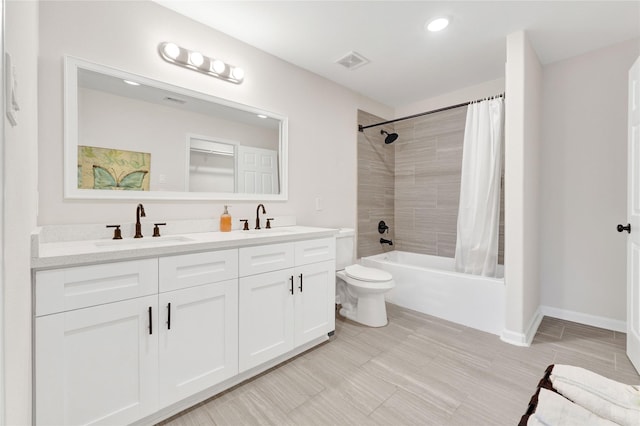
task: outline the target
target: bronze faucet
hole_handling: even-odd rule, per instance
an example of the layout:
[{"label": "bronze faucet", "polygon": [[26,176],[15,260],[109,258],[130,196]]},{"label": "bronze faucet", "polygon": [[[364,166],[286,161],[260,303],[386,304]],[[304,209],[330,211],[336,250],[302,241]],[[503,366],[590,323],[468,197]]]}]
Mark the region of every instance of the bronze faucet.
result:
[{"label": "bronze faucet", "polygon": [[143,236],[141,232],[141,228],[140,217],[146,217],[146,216],[143,205],[141,203],[137,205],[136,212],[136,217],[135,234],[134,238],[142,238]]},{"label": "bronze faucet", "polygon": [[256,225],[255,229],[257,230],[261,229],[260,224],[260,220],[259,215],[260,207],[262,207],[262,213],[266,215],[266,211],[264,206],[262,203],[257,206],[256,217]]}]

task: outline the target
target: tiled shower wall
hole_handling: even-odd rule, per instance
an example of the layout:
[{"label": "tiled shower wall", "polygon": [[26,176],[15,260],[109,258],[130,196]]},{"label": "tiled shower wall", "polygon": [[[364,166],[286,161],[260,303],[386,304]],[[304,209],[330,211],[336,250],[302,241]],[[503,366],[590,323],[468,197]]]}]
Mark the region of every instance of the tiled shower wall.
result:
[{"label": "tiled shower wall", "polygon": [[[395,225],[394,216],[394,183],[395,163],[394,146],[384,144],[384,136],[380,132],[381,128],[392,133],[393,126],[381,126],[368,129],[358,133],[358,211],[357,258],[368,256],[394,249],[388,246],[382,246],[379,242],[381,235],[377,232],[379,220],[383,220],[390,228],[390,235],[385,234],[385,238],[392,238]],[[364,126],[379,123],[386,120],[359,110],[358,115],[358,123]]]},{"label": "tiled shower wall", "polygon": [[[359,179],[358,190],[358,257],[379,253],[393,248],[378,244],[380,236],[377,232],[377,220],[370,213],[387,213],[374,208],[374,197],[379,200],[383,186],[371,187],[367,180],[378,181],[378,175],[384,174],[385,185],[393,184],[391,200],[384,204],[395,210],[384,219],[391,227],[389,236],[393,238],[395,249],[404,251],[448,257],[454,257],[455,251],[458,207],[460,190],[463,139],[467,107],[462,107],[394,123],[399,137],[393,145],[384,145],[383,138],[375,128],[365,130],[368,136],[359,135],[358,146]],[[502,195],[499,235],[499,263],[503,263],[504,251],[504,199]],[[365,113],[359,113],[359,123],[365,125],[365,116],[368,124],[384,121]],[[394,172],[388,177],[389,162],[394,160]],[[381,145],[373,147],[370,143],[376,140]],[[386,154],[371,156],[372,151]],[[384,195],[389,193],[384,185]]]}]

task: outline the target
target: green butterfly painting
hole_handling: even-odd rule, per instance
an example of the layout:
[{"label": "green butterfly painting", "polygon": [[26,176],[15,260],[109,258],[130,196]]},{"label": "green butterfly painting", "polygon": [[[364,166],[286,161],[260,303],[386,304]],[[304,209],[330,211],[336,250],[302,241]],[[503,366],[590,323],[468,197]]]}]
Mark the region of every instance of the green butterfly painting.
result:
[{"label": "green butterfly painting", "polygon": [[128,190],[143,190],[142,186],[145,177],[148,171],[144,170],[138,170],[124,174],[124,171],[117,176],[114,169],[108,170],[104,167],[96,165],[93,165],[94,189]]}]

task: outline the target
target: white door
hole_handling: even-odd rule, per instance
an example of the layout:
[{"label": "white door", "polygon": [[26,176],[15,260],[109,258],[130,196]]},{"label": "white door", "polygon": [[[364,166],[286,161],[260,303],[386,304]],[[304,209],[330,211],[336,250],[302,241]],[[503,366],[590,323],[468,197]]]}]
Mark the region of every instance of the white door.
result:
[{"label": "white door", "polygon": [[638,372],[640,370],[640,56],[629,71],[628,142],[628,197],[627,204],[629,229],[630,233],[627,246],[627,355]]},{"label": "white door", "polygon": [[292,268],[240,278],[239,283],[239,371],[242,372],[285,353],[293,349],[294,335],[294,320],[293,316],[295,283],[294,282],[294,272]]},{"label": "white door", "polygon": [[153,295],[129,300],[39,317],[35,319],[36,337],[35,345],[36,403],[36,425],[66,425],[87,424],[104,425],[129,424],[157,410],[157,379],[158,357],[157,320],[157,296]]},{"label": "white door", "polygon": [[327,334],[335,329],[335,306],[333,302],[335,298],[335,261],[329,261],[296,267],[295,329],[295,347]]},{"label": "white door", "polygon": [[237,177],[238,187],[236,192],[242,193],[261,194],[279,194],[278,161],[277,151],[239,145],[237,153],[238,157],[237,172]]}]

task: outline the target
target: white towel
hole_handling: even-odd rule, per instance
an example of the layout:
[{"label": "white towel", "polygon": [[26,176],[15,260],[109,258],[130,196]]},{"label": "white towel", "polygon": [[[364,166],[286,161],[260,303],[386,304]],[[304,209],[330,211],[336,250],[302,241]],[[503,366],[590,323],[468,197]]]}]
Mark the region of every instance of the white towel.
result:
[{"label": "white towel", "polygon": [[541,388],[538,397],[538,403],[535,411],[532,417],[535,417],[535,421],[531,421],[531,416],[527,425],[564,426],[616,426],[616,424],[608,420],[602,418],[582,407],[572,402],[560,395],[547,389]]},{"label": "white towel", "polygon": [[535,414],[529,417],[527,421],[527,426],[546,426],[538,420],[535,416]]},{"label": "white towel", "polygon": [[560,380],[565,383],[576,386],[597,396],[611,403],[629,410],[640,411],[640,387],[621,383],[607,378],[585,369],[578,367],[566,365],[555,365],[550,376],[550,380],[556,389],[556,381]]},{"label": "white towel", "polygon": [[553,386],[558,392],[578,405],[592,412],[602,418],[607,419],[624,426],[640,426],[640,411],[628,409],[615,404],[602,398],[598,395],[567,382],[562,378],[556,377],[553,381]]}]

